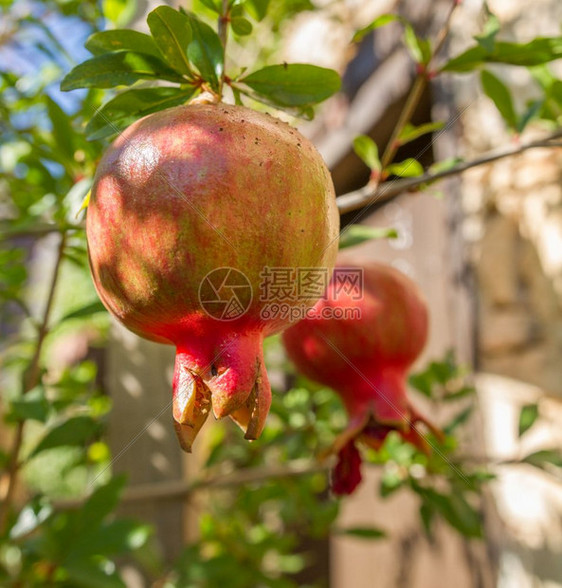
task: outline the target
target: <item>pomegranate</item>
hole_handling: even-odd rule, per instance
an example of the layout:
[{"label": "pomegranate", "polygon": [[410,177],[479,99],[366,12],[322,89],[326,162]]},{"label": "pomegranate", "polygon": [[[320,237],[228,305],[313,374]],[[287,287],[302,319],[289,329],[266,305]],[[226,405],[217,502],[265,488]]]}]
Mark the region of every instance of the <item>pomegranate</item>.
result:
[{"label": "pomegranate", "polygon": [[[266,268],[326,268],[331,273],[336,257],[339,220],[330,174],[314,146],[292,127],[274,117],[242,107],[222,104],[198,104],[171,108],[138,120],[116,139],[103,157],[96,172],[87,215],[87,234],[90,264],[95,286],[104,305],[123,325],[144,338],[177,346],[173,389],[173,418],[180,443],[187,452],[211,410],[217,419],[229,415],[244,429],[246,438],[255,440],[262,430],[272,398],[263,359],[262,338],[279,331],[289,323],[291,312],[264,320],[262,310],[266,303],[260,295],[263,273]],[[285,304],[312,306],[317,298],[304,301],[288,299]]]},{"label": "pomegranate", "polygon": [[332,476],[332,489],[337,494],[350,494],[361,481],[360,465],[361,460],[355,441],[375,449],[379,449],[390,430],[397,430],[403,438],[427,452],[428,446],[417,425],[420,420],[440,437],[440,432],[424,419],[411,405],[406,394],[406,372],[423,349],[428,335],[428,314],[426,304],[416,285],[406,276],[391,267],[371,262],[360,268],[347,266],[343,256],[338,261],[333,277],[324,299],[319,300],[306,319],[287,329],[283,335],[283,341],[289,356],[299,370],[308,378],[331,387],[341,396],[349,416],[349,426],[337,439],[332,449],[339,457]]}]

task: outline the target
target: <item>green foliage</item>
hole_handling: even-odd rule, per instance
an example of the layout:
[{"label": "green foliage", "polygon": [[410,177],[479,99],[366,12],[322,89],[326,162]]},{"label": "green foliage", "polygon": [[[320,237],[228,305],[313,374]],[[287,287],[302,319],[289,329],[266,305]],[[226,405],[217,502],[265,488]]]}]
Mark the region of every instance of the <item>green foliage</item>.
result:
[{"label": "green foliage", "polygon": [[394,239],[398,237],[398,234],[396,230],[392,228],[387,228],[373,227],[362,225],[348,225],[342,232],[340,236],[339,248],[343,249],[354,246],[373,239]]},{"label": "green foliage", "polygon": [[520,437],[531,428],[535,423],[539,415],[538,404],[529,404],[522,407],[520,413],[519,418],[518,433]]},{"label": "green foliage", "polygon": [[[239,104],[243,94],[256,101],[309,118],[313,116],[312,107],[337,92],[340,86],[339,75],[334,71],[306,64],[288,64],[267,66],[242,77],[226,75],[223,43],[217,32],[194,13],[160,5],[146,17],[151,36],[125,29],[97,32],[90,36],[85,45],[94,57],[74,67],[61,82],[61,90],[66,91],[82,88],[118,88],[124,86],[136,86],[106,102],[87,124],[86,132],[90,140],[105,138],[118,132],[142,116],[187,102],[205,88],[220,98],[224,84],[229,84]],[[264,17],[268,2],[248,2],[230,5],[225,19],[238,37],[249,35],[254,27],[244,15],[244,8],[259,21]],[[138,82],[161,82],[171,82],[178,85],[137,89]],[[220,14],[221,8],[211,0],[203,3],[210,11]]]},{"label": "green foliage", "polygon": [[381,166],[377,144],[369,137],[364,135],[356,136],[353,142],[353,147],[355,152],[360,158],[369,168],[373,172],[381,172]]}]

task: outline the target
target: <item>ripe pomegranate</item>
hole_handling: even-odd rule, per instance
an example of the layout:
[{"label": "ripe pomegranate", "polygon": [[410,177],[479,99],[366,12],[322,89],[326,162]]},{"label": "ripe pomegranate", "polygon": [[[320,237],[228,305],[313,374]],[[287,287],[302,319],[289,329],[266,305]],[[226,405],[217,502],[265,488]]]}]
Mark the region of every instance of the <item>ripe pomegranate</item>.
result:
[{"label": "ripe pomegranate", "polygon": [[[428,314],[426,304],[416,285],[406,276],[389,266],[371,262],[359,268],[341,256],[326,294],[309,313],[309,317],[286,330],[283,339],[288,355],[302,373],[309,378],[332,388],[341,396],[349,416],[349,427],[337,439],[332,450],[338,454],[338,462],[332,474],[332,489],[337,494],[350,494],[361,481],[360,465],[361,459],[355,441],[376,449],[381,446],[387,434],[392,430],[398,431],[404,439],[427,451],[427,444],[416,424],[422,420],[436,435],[441,434],[410,405],[406,393],[406,375],[408,369],[421,352],[426,342],[428,331]],[[357,269],[362,270],[363,286]]]},{"label": "ripe pomegranate", "polygon": [[[110,312],[127,328],[146,339],[175,345],[177,350],[173,386],[173,416],[180,443],[187,452],[212,408],[217,419],[229,415],[242,427],[248,440],[259,437],[272,399],[262,353],[262,338],[283,329],[290,320],[283,315],[265,321],[260,314],[265,302],[260,299],[261,274],[265,268],[334,268],[339,222],[331,176],[314,146],[293,128],[278,119],[243,107],[220,104],[197,104],[167,109],[139,120],[118,137],[102,158],[95,176],[87,216],[87,234],[91,271],[99,296]],[[287,304],[314,304],[315,299],[304,302],[287,300]]]}]

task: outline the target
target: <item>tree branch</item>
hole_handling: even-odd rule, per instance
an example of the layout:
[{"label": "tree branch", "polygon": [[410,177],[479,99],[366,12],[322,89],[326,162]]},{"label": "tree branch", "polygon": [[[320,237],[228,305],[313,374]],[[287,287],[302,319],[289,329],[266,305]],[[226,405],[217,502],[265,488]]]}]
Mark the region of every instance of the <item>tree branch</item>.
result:
[{"label": "tree branch", "polygon": [[340,214],[360,209],[375,203],[380,204],[391,200],[403,192],[416,190],[421,186],[454,175],[459,174],[469,169],[505,158],[517,155],[534,148],[541,148],[562,147],[562,143],[553,141],[562,138],[562,128],[541,139],[520,145],[505,150],[489,152],[471,161],[461,163],[447,170],[435,173],[427,173],[416,177],[385,182],[375,187],[368,185],[355,191],[339,196],[336,200]]},{"label": "tree branch", "polygon": [[[45,338],[48,333],[50,317],[52,309],[56,287],[60,274],[60,269],[66,245],[66,233],[62,233],[61,238],[53,271],[46,304],[42,319],[39,328],[34,353],[24,378],[24,384],[23,393],[25,394],[37,386],[40,379],[40,358]],[[9,460],[7,468],[8,484],[5,496],[0,507],[0,536],[5,532],[11,507],[14,497],[19,469],[21,465],[19,459],[23,438],[25,420],[20,420],[17,425]]]}]

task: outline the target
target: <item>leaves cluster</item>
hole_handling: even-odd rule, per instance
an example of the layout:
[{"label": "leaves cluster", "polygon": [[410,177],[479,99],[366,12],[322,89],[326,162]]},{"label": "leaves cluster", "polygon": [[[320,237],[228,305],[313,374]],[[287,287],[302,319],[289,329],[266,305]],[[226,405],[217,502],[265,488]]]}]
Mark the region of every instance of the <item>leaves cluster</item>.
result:
[{"label": "leaves cluster", "polygon": [[[272,65],[247,73],[244,68],[238,75],[226,74],[225,51],[226,31],[222,36],[194,13],[161,6],[151,12],[147,18],[150,35],[126,29],[117,29],[95,33],[86,41],[86,48],[95,56],[74,68],[62,81],[61,90],[68,91],[80,88],[115,88],[125,86],[136,86],[119,94],[103,105],[90,120],[86,128],[89,139],[97,139],[113,135],[139,118],[166,108],[183,104],[205,91],[221,99],[225,85],[229,87],[237,103],[242,104],[244,97],[281,109],[309,117],[313,115],[312,107],[332,95],[339,89],[340,81],[338,74],[332,70],[306,64],[286,64]],[[211,12],[216,13],[220,27],[229,27],[235,35],[243,36],[252,32],[252,26],[246,15],[259,19],[264,17],[264,4],[251,1],[230,3],[226,13],[212,0],[203,3]],[[158,84],[154,87],[136,87],[141,83],[145,86],[147,82]]]}]

